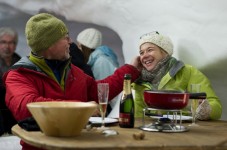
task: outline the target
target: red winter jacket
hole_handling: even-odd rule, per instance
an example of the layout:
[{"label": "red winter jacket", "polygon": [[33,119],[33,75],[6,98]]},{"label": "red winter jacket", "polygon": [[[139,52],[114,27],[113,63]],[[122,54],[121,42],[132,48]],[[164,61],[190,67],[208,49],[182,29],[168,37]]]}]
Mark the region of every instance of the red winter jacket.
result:
[{"label": "red winter jacket", "polygon": [[[137,69],[130,65],[125,65],[115,71],[114,74],[102,80],[96,81],[81,70],[77,67],[71,64],[65,67],[67,71],[66,74],[64,86],[64,91],[61,87],[59,83],[50,77],[45,74],[40,68],[33,63],[26,57],[24,57],[13,66],[13,68],[4,75],[3,80],[5,81],[6,89],[6,99],[5,97],[6,104],[16,119],[19,121],[31,116],[29,111],[26,106],[28,103],[42,101],[80,101],[84,102],[91,101],[97,101],[97,83],[102,82],[106,82],[110,84],[109,91],[109,98],[110,100],[120,93],[122,91],[123,85],[124,74],[129,72],[132,76],[132,81],[139,77],[139,73]],[[37,150],[40,148],[36,148],[21,141],[22,149],[25,150]]]},{"label": "red winter jacket", "polygon": [[106,82],[110,84],[109,99],[112,99],[118,94],[122,91],[123,85],[124,74],[128,73],[132,75],[132,81],[134,81],[140,74],[136,68],[130,65],[125,65],[116,70],[114,74],[102,80],[96,81],[92,78],[84,73],[84,72],[74,65],[70,65],[66,74],[65,85],[64,91],[57,82],[48,76],[44,73],[26,57],[24,57],[17,63],[13,67],[17,69],[12,69],[4,75],[4,79],[6,87],[6,97],[5,101],[10,110],[18,121],[26,118],[31,116],[31,115],[26,106],[28,103],[42,101],[81,101],[85,102],[88,101],[97,101],[97,82]]}]

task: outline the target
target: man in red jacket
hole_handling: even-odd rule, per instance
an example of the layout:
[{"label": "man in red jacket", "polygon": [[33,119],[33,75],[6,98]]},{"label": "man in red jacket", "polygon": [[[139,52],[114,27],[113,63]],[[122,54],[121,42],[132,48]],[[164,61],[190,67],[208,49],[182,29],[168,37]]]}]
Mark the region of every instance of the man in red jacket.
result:
[{"label": "man in red jacket", "polygon": [[[84,102],[91,101],[97,101],[97,83],[102,82],[107,82],[110,86],[109,98],[110,100],[122,91],[124,74],[128,73],[132,75],[132,81],[139,77],[140,73],[141,67],[138,57],[132,61],[131,65],[127,64],[121,67],[114,72],[114,74],[102,80],[95,81],[93,78],[87,75],[77,67],[72,64],[69,53],[69,47],[71,42],[66,25],[60,20],[52,15],[46,13],[43,13],[32,16],[28,21],[25,28],[25,31],[27,42],[31,49],[31,53],[28,57],[24,57],[14,65],[11,70],[4,75],[4,79],[6,87],[6,104],[15,117],[18,121],[25,119],[31,115],[26,106],[28,103],[44,101],[80,101]],[[36,149],[23,142],[21,142],[23,149]]]}]

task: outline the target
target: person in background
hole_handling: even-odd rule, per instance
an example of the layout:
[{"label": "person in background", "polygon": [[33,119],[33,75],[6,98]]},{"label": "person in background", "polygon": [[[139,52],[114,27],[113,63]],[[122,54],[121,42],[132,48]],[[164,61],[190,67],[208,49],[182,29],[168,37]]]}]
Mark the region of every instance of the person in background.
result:
[{"label": "person in background", "polygon": [[13,29],[8,27],[1,27],[0,30],[0,135],[2,135],[4,133],[11,133],[11,128],[16,122],[8,108],[6,107],[5,102],[5,87],[3,86],[2,77],[5,72],[9,70],[9,68],[21,58],[15,51],[17,46],[18,40],[18,36],[17,32]]},{"label": "person in background", "polygon": [[204,100],[202,102],[197,109],[197,119],[202,120],[207,120],[211,119],[213,120],[220,119],[222,112],[222,106],[220,101],[213,90],[209,80],[204,74],[194,67],[176,59],[177,58],[172,57],[173,51],[173,44],[170,38],[157,32],[151,32],[144,35],[140,37],[139,42],[139,48],[140,60],[143,66],[140,78],[133,83],[132,85],[135,92],[135,116],[139,117],[143,116],[143,109],[146,106],[143,95],[144,90],[169,90],[190,91],[190,84],[201,84],[201,91],[207,93],[207,98]]},{"label": "person in background", "polygon": [[92,73],[91,66],[86,63],[84,57],[83,53],[82,52],[77,46],[76,44],[72,42],[71,44],[70,42],[70,49],[69,47],[70,51],[71,60],[72,64],[73,64],[83,70],[85,73],[94,78],[93,71]]},{"label": "person in background", "polygon": [[95,79],[98,80],[102,79],[112,74],[119,66],[119,64],[117,56],[112,49],[105,45],[102,45],[102,35],[100,31],[94,28],[87,28],[79,33],[77,37],[78,46],[84,54],[85,60],[86,63],[91,66]]},{"label": "person in background", "polygon": [[[15,64],[12,67],[9,71],[4,74],[3,79],[6,86],[6,104],[15,117],[18,121],[31,117],[31,114],[26,106],[29,103],[47,101],[79,101],[83,102],[94,101],[98,102],[97,89],[97,84],[101,82],[109,83],[109,100],[110,100],[121,92],[123,87],[124,74],[128,73],[132,75],[132,81],[139,77],[142,67],[139,61],[139,56],[134,58],[130,64],[126,64],[116,70],[114,74],[102,80],[97,81],[93,78],[86,74],[80,69],[71,63],[69,51],[70,44],[72,41],[68,34],[68,29],[63,21],[48,13],[40,13],[31,17],[27,22],[25,28],[25,33],[28,45],[32,49],[28,57],[23,57]],[[31,146],[22,141],[21,142],[23,150],[38,149]]]},{"label": "person in background", "polygon": [[[78,47],[80,48],[84,55],[85,59],[85,61],[91,68],[95,79],[98,80],[105,78],[108,76],[113,74],[115,70],[119,67],[119,64],[117,56],[112,49],[105,45],[102,45],[102,33],[98,30],[94,28],[87,28],[79,33],[77,37]],[[109,114],[119,98],[119,96],[118,96],[108,104],[107,112],[106,114],[108,117],[108,113]]]}]

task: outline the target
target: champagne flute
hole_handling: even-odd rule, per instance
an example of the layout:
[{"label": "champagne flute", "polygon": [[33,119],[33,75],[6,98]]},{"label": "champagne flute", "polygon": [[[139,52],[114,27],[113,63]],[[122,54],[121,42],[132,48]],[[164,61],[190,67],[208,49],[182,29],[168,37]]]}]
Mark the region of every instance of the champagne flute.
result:
[{"label": "champagne flute", "polygon": [[[191,99],[191,106],[192,120],[192,124],[188,125],[191,126],[198,126],[198,124],[196,124],[196,111],[199,105],[199,100],[197,99]],[[199,84],[191,84],[191,91],[192,93],[196,93],[200,92],[200,89],[201,85]]]},{"label": "champagne flute", "polygon": [[103,129],[101,130],[109,129],[105,127],[105,118],[107,106],[109,93],[109,84],[107,83],[98,83],[97,90],[98,88],[98,93],[99,107],[101,114],[102,120],[102,124],[100,128],[97,129]]}]

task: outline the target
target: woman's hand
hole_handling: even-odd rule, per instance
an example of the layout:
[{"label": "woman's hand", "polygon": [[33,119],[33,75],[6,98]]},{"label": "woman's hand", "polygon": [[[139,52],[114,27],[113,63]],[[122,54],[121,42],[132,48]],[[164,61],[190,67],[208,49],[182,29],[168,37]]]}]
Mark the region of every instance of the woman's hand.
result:
[{"label": "woman's hand", "polygon": [[139,69],[137,70],[141,72],[143,67],[141,61],[140,60],[140,56],[135,56],[137,57],[133,58],[130,64],[136,68]]},{"label": "woman's hand", "polygon": [[196,111],[196,118],[200,120],[209,120],[210,116],[209,118],[211,111],[211,106],[210,106],[208,101],[205,99],[201,101],[199,106]]}]

